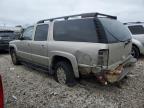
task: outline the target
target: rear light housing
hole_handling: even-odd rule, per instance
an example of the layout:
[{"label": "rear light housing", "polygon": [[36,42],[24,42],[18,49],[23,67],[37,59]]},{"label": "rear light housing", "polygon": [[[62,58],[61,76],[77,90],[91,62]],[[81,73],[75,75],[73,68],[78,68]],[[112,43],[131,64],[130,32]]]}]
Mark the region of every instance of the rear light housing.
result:
[{"label": "rear light housing", "polygon": [[4,108],[4,97],[3,90],[2,79],[0,75],[0,108]]},{"label": "rear light housing", "polygon": [[101,49],[103,50],[99,50],[98,55],[98,65],[101,66],[108,66],[108,63],[109,51],[108,49]]}]

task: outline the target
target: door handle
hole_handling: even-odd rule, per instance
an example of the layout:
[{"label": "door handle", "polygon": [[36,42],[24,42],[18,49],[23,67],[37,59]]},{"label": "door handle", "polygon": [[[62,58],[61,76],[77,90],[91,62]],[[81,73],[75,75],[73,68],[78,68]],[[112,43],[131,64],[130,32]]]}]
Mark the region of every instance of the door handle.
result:
[{"label": "door handle", "polygon": [[43,47],[45,47],[45,45],[40,45]]}]

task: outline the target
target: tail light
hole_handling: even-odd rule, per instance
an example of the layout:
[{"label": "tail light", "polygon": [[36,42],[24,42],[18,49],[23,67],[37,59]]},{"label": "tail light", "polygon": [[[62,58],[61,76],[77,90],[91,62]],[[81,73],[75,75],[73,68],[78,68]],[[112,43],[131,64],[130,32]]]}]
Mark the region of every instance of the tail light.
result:
[{"label": "tail light", "polygon": [[0,75],[0,108],[4,108],[4,99],[3,90],[2,79]]},{"label": "tail light", "polygon": [[107,49],[101,49],[103,50],[99,50],[98,55],[98,65],[103,66],[107,66],[108,64],[109,50]]}]

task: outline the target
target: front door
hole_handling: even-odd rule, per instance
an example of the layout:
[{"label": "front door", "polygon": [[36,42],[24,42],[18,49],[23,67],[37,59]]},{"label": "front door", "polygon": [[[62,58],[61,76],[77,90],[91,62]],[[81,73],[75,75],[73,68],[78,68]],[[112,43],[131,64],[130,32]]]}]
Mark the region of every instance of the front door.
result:
[{"label": "front door", "polygon": [[18,50],[18,55],[23,59],[29,61],[31,61],[31,49],[30,44],[32,40],[32,37],[34,28],[35,27],[32,26],[28,27],[28,28],[24,30],[22,37],[23,39],[21,40],[17,43],[18,45],[17,44],[18,48],[17,46]]}]

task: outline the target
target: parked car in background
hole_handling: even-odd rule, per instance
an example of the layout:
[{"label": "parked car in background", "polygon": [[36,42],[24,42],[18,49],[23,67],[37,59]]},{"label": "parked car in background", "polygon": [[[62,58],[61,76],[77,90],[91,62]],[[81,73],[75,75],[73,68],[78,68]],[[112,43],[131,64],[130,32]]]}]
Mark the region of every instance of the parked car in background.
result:
[{"label": "parked car in background", "polygon": [[132,44],[133,42],[132,47],[132,55],[136,58],[137,58],[141,55],[140,54],[144,55],[144,22],[132,22],[128,23],[124,23],[124,24],[129,30],[131,34],[132,38]]},{"label": "parked car in background", "polygon": [[3,26],[5,27],[0,26],[0,50],[7,50],[8,52],[9,48],[9,42],[16,39],[20,36],[21,30],[21,28],[17,27],[7,27]]},{"label": "parked car in background", "polygon": [[2,31],[0,31],[0,50],[9,50],[9,42],[15,39],[14,31],[4,30]]},{"label": "parked car in background", "polygon": [[10,44],[10,52],[13,64],[17,65],[21,62],[25,62],[37,67],[49,70],[50,74],[54,74],[56,80],[62,84],[73,85],[75,84],[75,78],[79,78],[81,74],[82,75],[94,74],[101,82],[104,82],[104,84],[117,82],[124,78],[128,73],[127,68],[136,62],[134,58],[131,55],[131,51],[132,43],[130,34],[123,24],[117,20],[117,17],[98,13],[89,13],[85,14],[75,15],[62,17],[43,20],[39,21],[36,25],[26,28],[23,33],[19,40],[11,41]]}]

